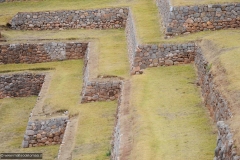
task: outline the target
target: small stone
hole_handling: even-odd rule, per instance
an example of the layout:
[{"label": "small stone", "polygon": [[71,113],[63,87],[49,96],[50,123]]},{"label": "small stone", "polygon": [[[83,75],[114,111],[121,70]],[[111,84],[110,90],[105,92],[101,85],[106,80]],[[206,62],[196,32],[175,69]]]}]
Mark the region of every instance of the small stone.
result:
[{"label": "small stone", "polygon": [[22,141],[22,147],[24,148],[28,148],[29,146],[29,142],[27,141]]},{"label": "small stone", "polygon": [[37,139],[38,139],[42,138],[41,134],[37,134]]},{"label": "small stone", "polygon": [[165,65],[169,66],[173,65],[173,61],[171,60],[165,60]]},{"label": "small stone", "polygon": [[26,132],[26,136],[27,135],[29,136],[34,135],[34,131],[32,130],[27,130]]}]

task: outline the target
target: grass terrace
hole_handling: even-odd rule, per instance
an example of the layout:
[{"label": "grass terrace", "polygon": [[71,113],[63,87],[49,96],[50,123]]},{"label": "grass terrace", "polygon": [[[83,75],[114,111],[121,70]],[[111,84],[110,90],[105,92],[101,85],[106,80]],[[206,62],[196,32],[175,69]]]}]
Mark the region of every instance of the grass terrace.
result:
[{"label": "grass terrace", "polygon": [[[84,10],[104,8],[117,7],[129,7],[132,9],[134,17],[136,21],[137,29],[137,35],[140,42],[144,44],[147,43],[151,43],[156,42],[160,40],[162,36],[162,34],[159,29],[159,20],[158,11],[154,0],[147,1],[147,0],[102,0],[101,1],[97,0],[77,0],[79,1],[73,0],[63,0],[65,1],[55,0],[47,1],[43,1],[29,2],[22,2],[2,3],[0,6],[0,25],[5,25],[11,20],[13,16],[19,12],[34,12],[43,11],[66,10],[78,10],[82,9]],[[60,37],[63,38],[65,37]]]},{"label": "grass terrace", "polygon": [[[194,84],[196,76],[192,65],[152,68],[145,70],[144,74],[130,77],[127,50],[127,46],[124,29],[116,30],[82,30],[78,29],[58,31],[16,31],[5,29],[1,32],[9,43],[39,42],[42,38],[46,41],[67,41],[92,42],[93,46],[92,50],[99,66],[92,71],[98,75],[114,75],[131,80],[132,86],[131,106],[135,108],[134,117],[134,144],[131,159],[180,159],[200,159],[204,160],[213,158],[216,144],[216,136],[215,129],[208,117],[208,113],[201,103],[200,92]],[[30,12],[54,10],[93,9],[125,6],[131,8],[136,22],[137,36],[140,44],[179,43],[198,40],[199,45],[203,48],[204,54],[212,65],[211,69],[216,75],[215,81],[219,84],[225,82],[218,86],[224,94],[237,106],[239,98],[231,95],[239,95],[240,87],[238,70],[240,69],[239,58],[239,50],[240,30],[207,31],[176,37],[165,40],[161,32],[157,7],[153,0],[64,0],[65,1],[55,0],[45,1],[0,3],[0,25],[4,25],[18,12]],[[117,106],[117,102],[101,102],[86,104],[79,104],[82,85],[82,74],[83,60],[66,61],[35,64],[15,64],[1,65],[0,72],[13,72],[25,70],[48,70],[53,74],[52,79],[45,103],[52,111],[69,110],[71,116],[78,115],[79,121],[73,149],[73,159],[82,159],[86,160],[99,159],[109,159],[110,141],[114,125],[114,116]],[[0,100],[0,124],[0,139],[3,143],[0,147],[0,152],[44,152],[44,159],[52,160],[56,158],[59,146],[54,146],[23,149],[20,146],[26,127],[28,116],[36,102],[36,97],[5,99]],[[173,6],[223,2],[219,0],[192,1],[188,0],[172,0]],[[236,131],[235,139],[239,145],[240,130],[238,122],[240,118],[237,107],[233,109],[235,115],[230,125]],[[220,73],[219,68],[226,71]]]},{"label": "grass terrace", "polygon": [[[84,159],[110,159],[108,154],[110,147],[110,142],[113,129],[116,110],[117,105],[116,102],[101,102],[86,104],[80,104],[80,94],[82,86],[82,74],[83,60],[70,60],[72,61],[55,62],[35,64],[4,65],[1,69],[1,72],[5,71],[28,70],[46,70],[52,67],[52,81],[48,92],[46,101],[44,102],[44,106],[47,106],[52,112],[62,110],[68,110],[71,116],[78,115],[79,117],[79,124],[77,130],[77,136],[76,134],[73,156],[81,157]],[[0,100],[0,106],[1,110],[0,117],[0,121],[2,125],[0,128],[0,139],[4,142],[0,150],[2,152],[39,152],[43,153],[44,159],[49,160],[56,159],[59,147],[60,146],[54,146],[31,148],[26,149],[21,148],[21,144],[28,120],[28,116],[30,113],[36,102],[36,97],[29,97],[25,98],[8,98]],[[20,118],[23,121],[19,121]]]},{"label": "grass terrace", "polygon": [[208,113],[207,109],[203,107],[200,97],[199,92],[194,83],[196,79],[195,71],[192,65],[179,66],[154,68],[145,70],[145,74],[140,76],[134,76],[132,79],[132,87],[131,106],[136,110],[134,130],[134,141],[131,159],[147,160],[146,159],[152,160],[157,159],[171,160],[174,159],[178,160],[191,159],[205,160],[214,158],[214,153],[216,133],[210,119]]}]

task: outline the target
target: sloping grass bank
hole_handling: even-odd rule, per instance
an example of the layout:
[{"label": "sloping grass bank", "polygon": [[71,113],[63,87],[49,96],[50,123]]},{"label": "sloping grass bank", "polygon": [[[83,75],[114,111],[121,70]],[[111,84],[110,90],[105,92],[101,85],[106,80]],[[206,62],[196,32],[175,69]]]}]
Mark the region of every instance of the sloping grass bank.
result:
[{"label": "sloping grass bank", "polygon": [[214,134],[214,130],[206,108],[205,109],[201,103],[200,94],[194,83],[196,78],[194,69],[192,65],[182,65],[184,66],[163,67],[147,69],[143,75],[139,76],[134,76],[132,80],[132,88],[131,105],[136,110],[135,125],[134,147],[132,152],[131,159],[145,160],[150,159],[178,160],[193,159],[203,160],[212,159],[214,156],[214,151],[216,140],[216,134]]}]

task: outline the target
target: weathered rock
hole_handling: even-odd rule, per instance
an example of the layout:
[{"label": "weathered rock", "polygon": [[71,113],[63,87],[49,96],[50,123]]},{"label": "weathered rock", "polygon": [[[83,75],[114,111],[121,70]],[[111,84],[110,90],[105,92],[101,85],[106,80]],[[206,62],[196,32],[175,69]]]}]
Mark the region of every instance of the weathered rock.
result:
[{"label": "weathered rock", "polygon": [[173,61],[171,60],[165,60],[165,65],[169,66],[173,65]]},{"label": "weathered rock", "polygon": [[22,141],[22,147],[24,148],[28,148],[29,146],[29,142],[27,141]]}]

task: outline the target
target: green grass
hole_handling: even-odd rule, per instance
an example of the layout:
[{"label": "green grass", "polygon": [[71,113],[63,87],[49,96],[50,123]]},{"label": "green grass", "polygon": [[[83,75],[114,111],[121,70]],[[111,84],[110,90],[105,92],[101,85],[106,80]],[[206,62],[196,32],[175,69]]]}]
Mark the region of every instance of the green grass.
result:
[{"label": "green grass", "polygon": [[133,151],[132,152],[131,159],[145,160],[150,159],[152,160],[157,159],[171,160],[200,159],[205,160],[212,159],[214,153],[216,134],[213,133],[213,128],[208,117],[207,109],[202,107],[199,91],[193,82],[196,80],[194,69],[192,65],[183,65],[185,66],[164,67],[147,69],[143,75],[139,76],[134,76],[132,79],[132,88],[131,105],[136,111]]},{"label": "green grass", "polygon": [[240,2],[240,0],[200,0],[202,1],[196,0],[171,0],[173,6],[189,6],[196,5],[211,4],[220,4],[227,3],[236,2]]},{"label": "green grass", "polygon": [[28,120],[28,116],[36,102],[37,97],[30,97],[26,98],[13,98],[1,99],[0,102],[0,110],[1,108],[0,117],[0,139],[1,143],[0,148],[0,153],[43,153],[43,156],[44,160],[52,160],[56,157],[58,152],[59,146],[47,146],[45,147],[27,148],[22,149],[21,145],[26,128]]},{"label": "green grass", "polygon": [[116,112],[117,103],[115,102],[99,102],[95,103],[92,103],[88,104],[80,105],[78,109],[80,110],[79,119],[79,125],[78,130],[76,136],[77,137],[75,146],[73,152],[73,159],[84,160],[100,160],[109,159],[109,151],[111,148],[110,142],[112,137],[111,136],[113,131],[114,125],[114,120],[115,122],[114,116]]}]

